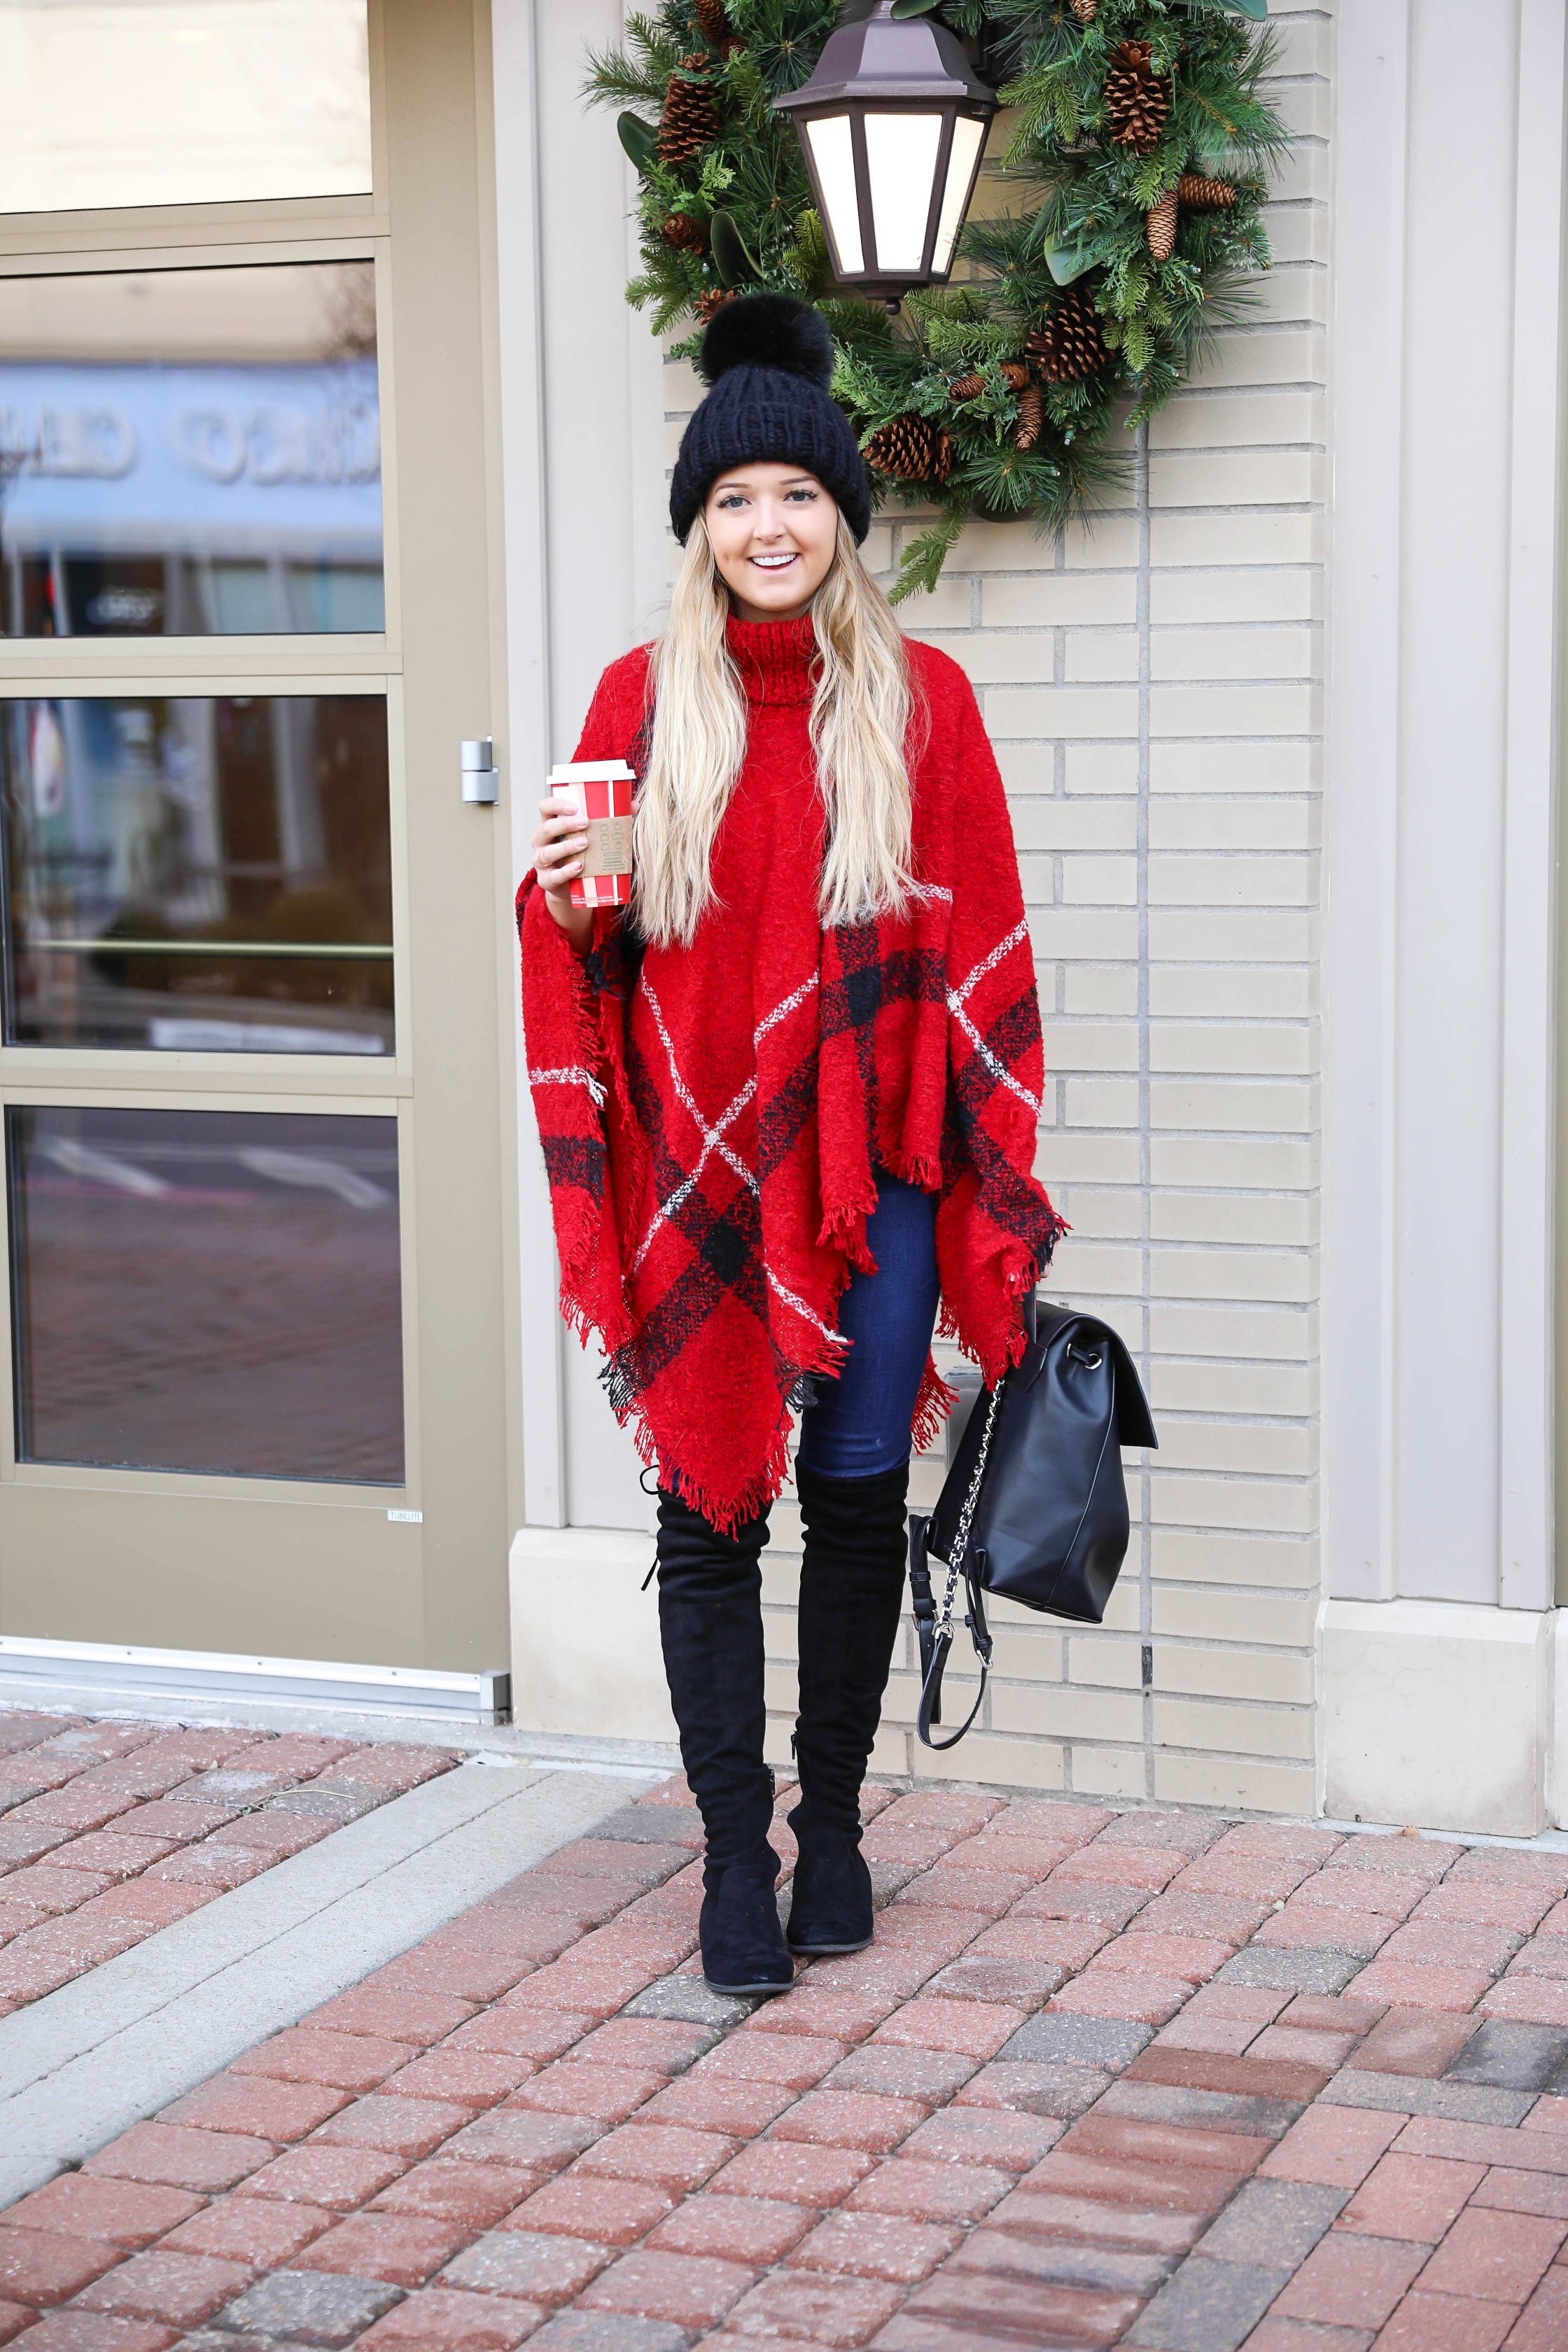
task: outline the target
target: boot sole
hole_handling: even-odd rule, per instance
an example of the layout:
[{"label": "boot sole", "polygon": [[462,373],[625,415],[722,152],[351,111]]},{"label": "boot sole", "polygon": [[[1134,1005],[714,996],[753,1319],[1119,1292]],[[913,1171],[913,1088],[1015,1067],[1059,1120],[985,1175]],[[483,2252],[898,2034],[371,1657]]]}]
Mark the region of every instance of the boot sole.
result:
[{"label": "boot sole", "polygon": [[723,1983],[705,1976],[703,1981],[708,1990],[717,1994],[731,1997],[763,1998],[777,1996],[791,1990],[795,1980],[793,1976],[788,1981],[775,1981],[738,1984]]},{"label": "boot sole", "polygon": [[853,1955],[871,1947],[874,1939],[869,1934],[866,1938],[842,1943],[816,1943],[808,1945],[791,1942],[789,1946],[792,1954],[799,1958],[830,1957]]}]

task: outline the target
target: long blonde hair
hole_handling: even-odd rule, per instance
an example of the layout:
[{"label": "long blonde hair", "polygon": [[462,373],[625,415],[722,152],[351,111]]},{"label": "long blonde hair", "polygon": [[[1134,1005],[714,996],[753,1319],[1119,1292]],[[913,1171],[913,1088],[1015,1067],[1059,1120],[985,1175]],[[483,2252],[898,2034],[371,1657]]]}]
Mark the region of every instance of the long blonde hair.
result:
[{"label": "long blonde hair", "polygon": [[[906,910],[916,890],[911,869],[911,791],[905,749],[914,704],[910,668],[900,625],[840,514],[834,562],[815,598],[811,615],[821,664],[809,725],[818,785],[826,807],[827,836],[819,891],[820,919],[830,926]],[[692,526],[650,672],[651,742],[634,814],[634,917],[644,936],[655,945],[689,944],[713,894],[710,868],[714,843],[744,757],[747,729],[746,703],[725,636],[730,601],[700,514]]]}]

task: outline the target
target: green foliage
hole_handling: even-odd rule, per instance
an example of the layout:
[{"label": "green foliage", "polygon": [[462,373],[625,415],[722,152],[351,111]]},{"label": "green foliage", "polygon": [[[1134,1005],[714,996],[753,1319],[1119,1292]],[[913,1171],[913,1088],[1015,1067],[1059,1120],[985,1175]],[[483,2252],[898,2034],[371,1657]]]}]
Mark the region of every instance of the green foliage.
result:
[{"label": "green foliage", "polygon": [[947,556],[963,528],[967,516],[964,508],[953,505],[935,522],[907,543],[902,561],[899,587],[903,595],[918,590],[934,592]]},{"label": "green foliage", "polygon": [[[882,308],[836,289],[795,134],[771,100],[806,81],[838,14],[837,0],[724,0],[734,44],[726,56],[707,42],[689,0],[664,0],[655,11],[628,16],[623,47],[589,55],[585,96],[635,118],[621,135],[638,169],[642,268],[626,290],[660,333],[690,318],[705,293],[774,287],[816,301],[830,323],[837,350],[834,389],[862,440],[900,415],[917,415],[948,430],[952,462],[945,483],[872,480],[878,500],[940,513],[906,545],[896,595],[932,587],[968,514],[1024,519],[1050,532],[1125,477],[1114,435],[1155,413],[1204,362],[1215,335],[1247,309],[1248,277],[1270,265],[1260,207],[1289,139],[1263,87],[1277,60],[1264,0],[1102,0],[1087,27],[1063,0],[914,0],[896,14],[934,14],[970,44],[1012,115],[1000,173],[1018,208],[969,222],[960,244],[960,280],[910,293],[895,322]],[[1020,395],[1002,375],[1071,289],[1092,298],[1110,365],[1078,383],[1043,383],[1044,428],[1030,449],[1016,446]],[[1114,141],[1104,85],[1116,51],[1130,39],[1149,44],[1151,69],[1170,79],[1172,105],[1153,152],[1143,157]],[[700,155],[678,166],[660,161],[651,148],[671,73],[698,59],[721,114],[719,135]],[[1173,255],[1159,263],[1147,249],[1146,215],[1186,172],[1226,182],[1237,201],[1212,213],[1182,206]],[[675,213],[707,226],[710,250],[700,256],[671,247],[661,232]],[[952,384],[978,374],[979,395],[954,402]],[[677,349],[696,351],[696,328]]]}]

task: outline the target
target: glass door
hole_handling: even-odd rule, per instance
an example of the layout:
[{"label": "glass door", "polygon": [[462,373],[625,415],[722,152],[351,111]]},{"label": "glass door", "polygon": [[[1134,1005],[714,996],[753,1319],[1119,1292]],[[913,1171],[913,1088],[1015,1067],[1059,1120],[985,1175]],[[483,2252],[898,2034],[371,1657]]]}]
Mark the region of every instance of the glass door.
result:
[{"label": "glass door", "polygon": [[474,127],[489,116],[471,14],[399,0],[0,1],[0,1024],[8,1347],[0,1373],[0,1628],[16,1634],[351,1661],[492,1668],[507,1658],[502,1186],[504,866],[493,813],[460,802],[459,740],[491,733],[485,290]]}]

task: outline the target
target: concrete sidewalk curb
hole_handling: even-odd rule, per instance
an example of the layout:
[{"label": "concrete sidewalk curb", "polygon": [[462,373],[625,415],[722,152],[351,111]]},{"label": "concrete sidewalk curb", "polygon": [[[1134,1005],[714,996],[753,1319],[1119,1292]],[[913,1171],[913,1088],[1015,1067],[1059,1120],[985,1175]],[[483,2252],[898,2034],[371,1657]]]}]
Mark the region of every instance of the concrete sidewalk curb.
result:
[{"label": "concrete sidewalk curb", "polygon": [[342,1830],[0,2023],[0,2206],[10,2203],[197,2084],[261,2040],[343,1990],[626,1802],[626,1774],[468,1768],[427,1783]]}]

